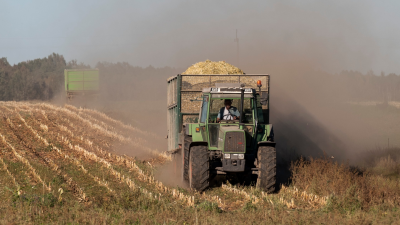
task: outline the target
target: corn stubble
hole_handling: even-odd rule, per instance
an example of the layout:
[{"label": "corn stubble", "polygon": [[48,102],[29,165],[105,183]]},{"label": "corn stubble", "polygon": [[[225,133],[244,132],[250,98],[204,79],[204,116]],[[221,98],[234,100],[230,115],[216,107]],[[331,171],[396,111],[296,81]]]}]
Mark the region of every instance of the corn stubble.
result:
[{"label": "corn stubble", "polygon": [[[301,159],[292,165],[293,181],[292,185],[297,188],[290,190],[293,194],[314,202],[312,205],[324,205],[327,209],[334,210],[338,210],[343,212],[361,210],[374,210],[378,208],[391,209],[396,209],[400,207],[400,181],[398,178],[392,179],[384,177],[380,175],[376,175],[365,169],[353,168],[346,164],[340,164],[327,158],[323,159],[315,159],[311,158],[310,160]],[[299,190],[305,191],[305,193],[300,191]]]},{"label": "corn stubble", "polygon": [[[342,214],[351,211],[355,217],[342,216],[336,222],[348,222],[363,215],[370,209],[383,211],[378,207],[399,207],[399,181],[389,181],[382,177],[355,174],[348,167],[325,160],[300,161],[293,165],[293,181],[291,185],[281,187],[279,193],[267,194],[251,186],[246,187],[224,184],[220,187],[201,193],[176,187],[170,187],[155,179],[153,172],[158,165],[169,161],[171,156],[146,146],[147,142],[159,137],[113,119],[98,111],[79,108],[69,105],[61,107],[43,103],[36,104],[11,102],[0,102],[2,118],[0,122],[0,171],[7,176],[0,179],[9,180],[9,185],[5,189],[10,190],[2,199],[8,196],[9,200],[0,205],[2,211],[19,217],[5,217],[5,213],[0,213],[0,223],[8,223],[13,220],[45,223],[74,221],[78,223],[127,223],[138,220],[144,223],[215,223],[219,221],[227,223],[290,223],[302,221],[308,223],[324,221],[334,213]],[[229,69],[226,63],[219,62],[220,68],[217,64],[207,61],[192,69],[203,67],[202,73],[242,73],[238,68]],[[151,157],[144,161],[133,157],[117,154],[112,148],[123,145],[128,146],[134,151],[144,151]],[[321,212],[325,212],[319,221],[314,216]],[[121,215],[116,218],[110,215]],[[302,212],[300,218],[298,212]]]},{"label": "corn stubble", "polygon": [[[105,187],[111,193],[115,192],[109,186],[107,181],[102,180],[97,176],[90,174],[83,164],[85,160],[92,161],[100,164],[117,180],[121,183],[125,183],[131,190],[138,190],[145,196],[149,198],[161,200],[161,195],[169,195],[176,199],[184,202],[184,205],[190,206],[194,206],[194,196],[188,196],[173,188],[166,187],[160,182],[155,180],[153,176],[147,174],[137,166],[134,159],[129,159],[125,156],[119,156],[103,150],[86,137],[75,135],[68,127],[54,121],[51,121],[43,108],[52,109],[58,113],[63,112],[69,116],[66,118],[59,117],[59,121],[64,121],[71,127],[76,127],[80,134],[85,133],[82,129],[82,125],[76,125],[68,120],[72,118],[82,123],[92,130],[95,130],[114,141],[124,142],[130,144],[134,147],[145,140],[135,139],[135,143],[129,138],[108,130],[104,127],[114,130],[116,129],[104,123],[97,124],[70,111],[71,107],[61,108],[46,104],[32,105],[25,103],[20,103],[12,102],[10,103],[5,103],[1,107],[15,118],[22,122],[18,127],[22,125],[24,130],[29,132],[30,137],[39,141],[44,147],[48,147],[53,152],[67,161],[71,165],[75,165],[78,171],[85,173],[100,185]],[[8,143],[3,135],[0,134],[4,143],[11,149],[16,157],[28,166],[35,177],[49,190],[51,189],[44,182],[27,160],[17,153],[13,146]],[[132,177],[114,169],[112,163],[123,164],[128,170],[137,172]],[[170,156],[152,149],[142,147],[142,149],[163,160],[169,160]],[[136,184],[135,179],[152,185],[155,184],[155,190],[162,191],[163,194],[159,193],[153,193],[140,185]],[[88,201],[87,195],[75,183],[75,192],[79,192],[79,201]],[[51,169],[58,171],[62,166],[57,165],[54,161],[49,158],[44,159]],[[19,132],[14,128],[16,127],[8,116],[4,113],[3,117],[13,132]],[[37,130],[26,121],[19,112],[19,110],[29,115],[30,122],[37,126]],[[58,127],[57,134],[53,131],[49,134],[49,127]],[[136,129],[124,124],[124,128],[137,131]],[[73,183],[72,178],[68,178],[65,173],[67,183]],[[37,116],[32,119],[31,115],[41,115],[42,119]],[[46,139],[43,135],[50,136],[52,140]],[[62,147],[57,147],[52,143],[56,142]],[[111,146],[110,142],[102,146]],[[30,141],[24,140],[20,140],[25,143]],[[100,154],[104,157],[99,157],[96,153]],[[79,144],[73,144],[75,140]],[[99,120],[92,119],[94,122]],[[109,121],[114,122],[111,118]],[[103,118],[105,116],[100,114]]]}]

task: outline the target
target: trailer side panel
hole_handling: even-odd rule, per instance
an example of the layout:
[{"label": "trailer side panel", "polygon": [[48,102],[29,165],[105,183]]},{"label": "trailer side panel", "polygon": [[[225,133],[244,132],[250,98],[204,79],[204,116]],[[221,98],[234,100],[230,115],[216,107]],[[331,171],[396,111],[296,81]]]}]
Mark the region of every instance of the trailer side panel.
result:
[{"label": "trailer side panel", "polygon": [[91,70],[66,70],[64,71],[65,81],[65,88],[66,92],[95,92],[99,90],[99,70],[95,69]]}]

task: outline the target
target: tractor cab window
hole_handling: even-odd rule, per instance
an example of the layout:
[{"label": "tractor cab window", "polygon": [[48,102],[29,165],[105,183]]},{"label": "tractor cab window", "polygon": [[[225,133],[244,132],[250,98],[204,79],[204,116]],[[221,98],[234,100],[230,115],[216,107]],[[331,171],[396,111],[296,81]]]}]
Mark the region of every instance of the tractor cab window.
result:
[{"label": "tractor cab window", "polygon": [[[240,113],[240,99],[230,99],[232,103],[231,102],[231,107],[232,109],[228,111],[230,112],[225,111],[225,98],[213,98],[215,99],[211,99],[210,103],[209,118],[209,122],[212,123],[217,123],[217,120],[218,116],[222,117],[226,114],[229,113],[232,117],[235,116],[241,116]],[[244,116],[244,122],[247,123],[252,123],[253,121],[253,117],[251,105],[251,99],[249,98],[245,98],[244,101],[244,108],[243,112]]]},{"label": "tractor cab window", "polygon": [[200,123],[205,123],[207,116],[208,105],[209,101],[207,100],[209,100],[209,96],[203,96],[203,100],[200,113]]}]

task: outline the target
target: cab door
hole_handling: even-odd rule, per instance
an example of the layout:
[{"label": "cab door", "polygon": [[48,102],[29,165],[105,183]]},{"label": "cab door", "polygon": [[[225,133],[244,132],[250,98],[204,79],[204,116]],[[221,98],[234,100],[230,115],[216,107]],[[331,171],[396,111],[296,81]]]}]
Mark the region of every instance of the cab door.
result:
[{"label": "cab door", "polygon": [[202,135],[203,140],[208,142],[208,138],[206,134],[206,127],[208,115],[209,101],[209,95],[203,95],[203,99],[199,117],[200,131]]}]

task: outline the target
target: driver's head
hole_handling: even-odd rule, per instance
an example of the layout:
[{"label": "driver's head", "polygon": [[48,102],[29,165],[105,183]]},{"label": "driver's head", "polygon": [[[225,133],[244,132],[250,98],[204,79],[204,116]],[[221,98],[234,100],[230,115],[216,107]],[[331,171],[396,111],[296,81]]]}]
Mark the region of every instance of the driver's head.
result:
[{"label": "driver's head", "polygon": [[225,99],[224,104],[227,110],[228,109],[231,107],[232,102],[233,101],[229,99]]}]

